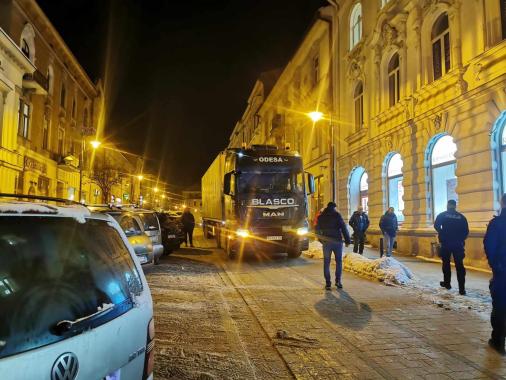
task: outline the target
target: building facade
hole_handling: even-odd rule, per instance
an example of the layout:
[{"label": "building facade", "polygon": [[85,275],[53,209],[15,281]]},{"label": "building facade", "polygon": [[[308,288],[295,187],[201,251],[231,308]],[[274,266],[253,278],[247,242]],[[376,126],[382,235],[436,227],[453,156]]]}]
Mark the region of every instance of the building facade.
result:
[{"label": "building facade", "polygon": [[23,0],[1,0],[0,5],[0,85],[2,101],[0,108],[0,192],[39,195],[89,201],[89,194],[79,194],[81,179],[89,173],[82,163],[91,153],[86,141],[95,139],[99,114],[103,100],[100,88],[92,82],[55,29],[35,1]]},{"label": "building facade", "polygon": [[[321,9],[294,57],[288,64],[260,111],[265,131],[261,138],[265,142],[274,142],[281,146],[287,143],[298,145],[298,132],[303,124],[299,117],[315,106],[325,117],[317,123],[334,131],[335,166],[325,160],[329,151],[323,138],[317,142],[314,155],[311,140],[305,136],[310,128],[304,128],[301,151],[307,168],[318,177],[317,166],[321,169],[324,182],[335,182],[335,198],[342,213],[347,217],[361,204],[367,209],[371,220],[369,239],[376,246],[380,240],[379,219],[388,207],[394,207],[400,222],[398,250],[405,253],[427,256],[434,256],[433,244],[437,239],[432,225],[436,215],[445,209],[447,200],[458,200],[458,207],[468,218],[471,231],[466,247],[466,260],[468,265],[487,268],[486,259],[482,247],[482,239],[487,223],[499,209],[498,201],[506,186],[506,0],[469,1],[455,0],[329,0],[329,6]],[[297,67],[309,67],[311,54],[304,54],[316,45],[314,36],[321,36],[319,72],[328,78],[328,86],[322,84],[321,91],[310,92],[317,100],[297,102],[296,97],[303,98],[304,91],[298,84],[304,71],[297,75]],[[329,49],[328,67],[325,71],[325,47]],[[323,197],[324,203],[332,197],[327,189]]]}]

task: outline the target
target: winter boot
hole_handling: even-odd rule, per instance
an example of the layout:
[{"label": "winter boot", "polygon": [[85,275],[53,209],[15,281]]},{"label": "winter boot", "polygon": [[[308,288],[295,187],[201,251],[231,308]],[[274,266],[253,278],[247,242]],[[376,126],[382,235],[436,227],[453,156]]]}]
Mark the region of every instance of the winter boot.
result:
[{"label": "winter boot", "polygon": [[342,289],[343,287],[342,283],[340,281],[336,283],[336,288],[338,289]]},{"label": "winter boot", "polygon": [[451,289],[451,285],[450,284],[443,281],[441,281],[440,284],[440,286],[449,290]]},{"label": "winter boot", "polygon": [[500,354],[504,356],[506,355],[505,346],[505,342],[503,338],[501,342],[496,341],[492,339],[489,339],[488,343],[490,347],[496,351]]}]

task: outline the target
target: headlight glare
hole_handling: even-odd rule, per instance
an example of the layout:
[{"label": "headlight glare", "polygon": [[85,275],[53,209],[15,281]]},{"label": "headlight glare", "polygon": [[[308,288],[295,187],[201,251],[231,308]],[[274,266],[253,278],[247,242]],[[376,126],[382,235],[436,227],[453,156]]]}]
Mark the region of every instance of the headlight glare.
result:
[{"label": "headlight glare", "polygon": [[309,232],[307,227],[300,227],[302,228],[298,228],[296,232],[297,232],[297,235],[302,236],[309,234],[307,233]]},{"label": "headlight glare", "polygon": [[243,238],[246,238],[250,236],[249,231],[246,229],[238,229],[236,232],[237,235]]}]

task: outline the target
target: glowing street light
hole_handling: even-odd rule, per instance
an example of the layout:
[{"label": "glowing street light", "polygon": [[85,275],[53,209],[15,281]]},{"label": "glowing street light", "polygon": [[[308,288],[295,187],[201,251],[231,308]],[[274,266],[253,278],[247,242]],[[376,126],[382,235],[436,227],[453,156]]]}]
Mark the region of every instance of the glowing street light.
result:
[{"label": "glowing street light", "polygon": [[139,181],[142,181],[144,179],[143,175],[138,175],[137,177]]},{"label": "glowing street light", "polygon": [[317,122],[323,118],[323,113],[318,111],[313,111],[309,113],[308,112],[308,116],[313,122]]},{"label": "glowing street light", "polygon": [[155,193],[156,193],[160,190],[156,187],[153,189]]},{"label": "glowing street light", "polygon": [[93,149],[97,149],[101,144],[101,142],[96,140],[92,140],[94,141],[90,141],[90,143],[93,148]]}]

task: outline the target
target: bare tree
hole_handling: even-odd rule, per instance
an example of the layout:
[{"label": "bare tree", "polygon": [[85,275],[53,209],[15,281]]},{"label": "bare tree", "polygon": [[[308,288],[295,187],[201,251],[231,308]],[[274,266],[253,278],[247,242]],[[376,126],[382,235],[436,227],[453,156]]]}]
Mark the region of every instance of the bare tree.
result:
[{"label": "bare tree", "polygon": [[116,185],[120,185],[122,180],[122,175],[118,171],[118,170],[108,165],[95,165],[94,169],[90,176],[90,180],[94,183],[100,188],[102,195],[102,203],[109,203],[112,192],[112,187]]}]

